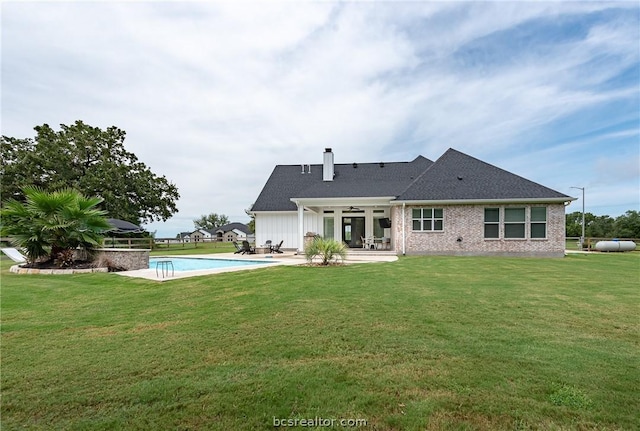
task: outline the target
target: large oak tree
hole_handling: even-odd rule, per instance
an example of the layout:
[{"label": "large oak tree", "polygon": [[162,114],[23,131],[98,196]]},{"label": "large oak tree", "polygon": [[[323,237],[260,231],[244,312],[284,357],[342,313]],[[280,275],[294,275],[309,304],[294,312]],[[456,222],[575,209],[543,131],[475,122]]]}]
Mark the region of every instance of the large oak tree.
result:
[{"label": "large oak tree", "polygon": [[178,188],[164,177],[156,175],[132,153],[124,148],[125,131],[113,126],[105,130],[77,121],[72,125],[60,125],[60,130],[56,131],[46,124],[35,127],[36,137],[24,139],[2,136],[0,143],[2,160],[0,169],[2,200],[12,198],[22,202],[25,198],[22,191],[25,186],[33,186],[45,191],[52,191],[64,188],[73,188],[88,196],[97,196],[103,199],[102,208],[112,217],[136,223],[167,220],[177,211],[176,202],[179,197]]}]

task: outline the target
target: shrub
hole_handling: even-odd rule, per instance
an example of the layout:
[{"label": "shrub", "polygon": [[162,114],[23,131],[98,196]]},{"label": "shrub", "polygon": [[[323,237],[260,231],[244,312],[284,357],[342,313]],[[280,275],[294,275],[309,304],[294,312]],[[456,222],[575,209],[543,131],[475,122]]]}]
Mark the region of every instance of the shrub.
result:
[{"label": "shrub", "polygon": [[111,227],[105,218],[106,213],[96,207],[103,201],[100,197],[87,198],[74,189],[65,189],[53,192],[47,192],[35,187],[24,187],[26,201],[22,202],[12,199],[6,202],[1,212],[2,224],[0,228],[0,235],[11,237],[13,243],[24,249],[30,263],[47,257],[51,260],[56,259],[61,267],[70,265],[73,261],[73,250],[87,250],[99,245],[105,231]]},{"label": "shrub", "polygon": [[316,237],[305,246],[305,255],[308,262],[312,263],[313,259],[317,257],[321,259],[321,265],[328,265],[331,263],[337,263],[344,260],[346,258],[347,248],[344,243],[334,240],[330,240],[319,237]]}]

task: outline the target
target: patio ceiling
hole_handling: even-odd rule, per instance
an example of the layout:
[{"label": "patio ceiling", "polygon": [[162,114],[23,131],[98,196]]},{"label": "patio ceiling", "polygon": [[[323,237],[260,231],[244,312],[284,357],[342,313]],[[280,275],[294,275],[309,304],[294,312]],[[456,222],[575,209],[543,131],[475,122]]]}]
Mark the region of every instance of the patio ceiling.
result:
[{"label": "patio ceiling", "polygon": [[346,208],[355,207],[359,208],[372,207],[390,207],[390,201],[396,197],[390,196],[388,197],[377,197],[373,198],[369,197],[352,197],[330,198],[291,198],[291,201],[299,205],[303,205],[305,208],[315,212],[318,212],[326,208]]}]

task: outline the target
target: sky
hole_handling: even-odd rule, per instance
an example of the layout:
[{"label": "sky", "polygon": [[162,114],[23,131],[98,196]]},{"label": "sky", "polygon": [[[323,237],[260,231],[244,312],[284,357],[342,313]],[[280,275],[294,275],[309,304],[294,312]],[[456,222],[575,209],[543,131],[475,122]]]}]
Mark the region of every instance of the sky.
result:
[{"label": "sky", "polygon": [[321,164],[324,148],[332,147],[336,163],[409,161],[420,155],[435,161],[450,147],[576,198],[566,212],[582,211],[582,191],[571,187],[584,187],[586,212],[615,217],[629,210],[640,210],[640,10],[639,2],[422,2],[375,2],[205,1],[37,2],[4,0],[1,4],[1,134],[18,138],[35,137],[34,127],[47,123],[55,129],[79,120],[97,128],[116,126],[127,133],[124,145],[157,175],[164,176],[179,188],[178,212],[170,220],[144,225],[158,237],[175,237],[178,232],[194,231],[193,219],[212,213],[228,215],[230,221],[249,222],[245,210],[253,204],[276,164]]}]

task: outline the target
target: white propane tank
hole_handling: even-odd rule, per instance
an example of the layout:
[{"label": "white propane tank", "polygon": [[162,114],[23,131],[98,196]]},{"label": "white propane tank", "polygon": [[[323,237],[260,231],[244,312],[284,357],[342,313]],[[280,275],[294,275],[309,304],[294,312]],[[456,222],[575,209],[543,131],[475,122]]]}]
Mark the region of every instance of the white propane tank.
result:
[{"label": "white propane tank", "polygon": [[608,252],[614,251],[615,252],[634,251],[637,245],[632,241],[598,241],[595,246],[595,249],[599,251]]}]

